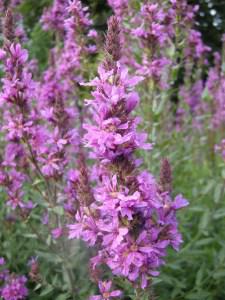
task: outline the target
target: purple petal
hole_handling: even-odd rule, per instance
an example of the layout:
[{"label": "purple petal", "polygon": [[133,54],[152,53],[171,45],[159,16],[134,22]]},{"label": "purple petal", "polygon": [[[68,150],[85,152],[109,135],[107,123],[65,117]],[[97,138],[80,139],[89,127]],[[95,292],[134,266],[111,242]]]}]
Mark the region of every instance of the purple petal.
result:
[{"label": "purple petal", "polygon": [[189,202],[184,198],[182,198],[184,197],[180,194],[176,196],[174,201],[172,205],[173,208],[177,210],[181,208],[185,207],[189,205]]},{"label": "purple petal", "polygon": [[112,291],[110,294],[111,297],[118,297],[122,295],[122,292],[119,290],[114,290],[116,291]]}]

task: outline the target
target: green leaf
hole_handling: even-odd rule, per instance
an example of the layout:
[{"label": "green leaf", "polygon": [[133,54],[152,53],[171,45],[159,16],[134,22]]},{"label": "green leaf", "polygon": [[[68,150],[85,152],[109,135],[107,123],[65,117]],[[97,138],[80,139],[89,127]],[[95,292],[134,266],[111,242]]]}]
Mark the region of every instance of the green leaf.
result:
[{"label": "green leaf", "polygon": [[214,202],[217,203],[218,203],[221,197],[224,186],[224,184],[221,183],[217,184],[217,185],[215,189],[214,196]]},{"label": "green leaf", "polygon": [[203,215],[200,221],[199,225],[199,229],[200,231],[205,230],[208,226],[210,219],[210,213],[208,209],[207,209]]},{"label": "green leaf", "polygon": [[224,270],[220,270],[216,272],[213,274],[213,278],[216,279],[225,278],[225,268]]},{"label": "green leaf", "polygon": [[51,209],[51,211],[52,211],[58,215],[63,216],[64,214],[64,210],[62,206],[57,206]]},{"label": "green leaf", "polygon": [[50,285],[49,285],[41,292],[40,297],[41,297],[45,296],[51,293],[52,291],[53,293],[54,288]]},{"label": "green leaf", "polygon": [[208,245],[214,242],[214,238],[204,238],[206,239],[202,239],[196,242],[195,245],[198,247],[200,247]]},{"label": "green leaf", "polygon": [[198,271],[196,275],[196,282],[195,280],[196,286],[200,286],[201,283],[204,277],[205,266],[203,264],[202,266]]},{"label": "green leaf", "polygon": [[218,210],[214,213],[213,218],[215,220],[217,220],[225,217],[225,208],[223,209]]},{"label": "green leaf", "polygon": [[63,293],[65,294],[61,294],[54,299],[56,300],[65,300],[69,298],[69,294],[67,293]]},{"label": "green leaf", "polygon": [[41,288],[42,286],[39,282],[34,289],[34,291],[35,291]]}]

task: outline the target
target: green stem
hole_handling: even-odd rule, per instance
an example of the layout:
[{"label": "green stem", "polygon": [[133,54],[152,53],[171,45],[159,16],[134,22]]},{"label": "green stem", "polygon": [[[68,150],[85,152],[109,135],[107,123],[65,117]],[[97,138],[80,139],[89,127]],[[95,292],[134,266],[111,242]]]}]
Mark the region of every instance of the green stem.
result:
[{"label": "green stem", "polygon": [[70,265],[67,254],[66,253],[66,249],[65,244],[63,239],[62,239],[60,244],[61,244],[62,255],[63,263],[63,267],[66,273],[67,274],[69,287],[72,299],[74,300],[78,300],[77,295],[77,290],[75,286],[75,279],[74,274],[70,266]]},{"label": "green stem", "polygon": [[135,300],[141,300],[141,296],[142,292],[140,288],[136,288],[135,291],[135,297],[136,295]]}]

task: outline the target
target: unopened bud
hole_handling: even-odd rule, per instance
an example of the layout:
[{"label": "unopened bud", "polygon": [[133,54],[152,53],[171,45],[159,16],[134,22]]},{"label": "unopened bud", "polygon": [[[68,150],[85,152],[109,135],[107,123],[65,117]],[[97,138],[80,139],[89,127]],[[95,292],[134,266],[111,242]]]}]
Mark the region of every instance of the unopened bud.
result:
[{"label": "unopened bud", "polygon": [[108,30],[106,38],[105,49],[106,55],[106,59],[104,63],[105,68],[108,70],[112,69],[116,62],[120,60],[121,56],[121,49],[120,30],[120,26],[118,18],[114,16],[111,16],[108,22]]},{"label": "unopened bud", "polygon": [[172,190],[172,173],[170,164],[168,160],[169,159],[164,158],[161,163],[160,176],[160,184],[163,191],[166,191],[171,192]]},{"label": "unopened bud", "polygon": [[14,38],[14,23],[12,10],[9,8],[8,10],[7,8],[6,14],[4,20],[4,25],[3,32],[5,43],[12,42],[13,42]]}]

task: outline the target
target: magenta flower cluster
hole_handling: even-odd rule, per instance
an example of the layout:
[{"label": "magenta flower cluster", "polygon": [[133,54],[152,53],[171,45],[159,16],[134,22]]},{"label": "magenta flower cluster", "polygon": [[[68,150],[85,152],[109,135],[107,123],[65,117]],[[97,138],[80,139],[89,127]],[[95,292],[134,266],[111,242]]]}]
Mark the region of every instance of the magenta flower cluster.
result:
[{"label": "magenta flower cluster", "polygon": [[5,300],[21,300],[26,299],[26,298],[28,294],[28,290],[26,286],[27,278],[24,276],[20,276],[9,272],[9,271],[5,266],[5,262],[4,258],[0,257],[0,297]]},{"label": "magenta flower cluster", "polygon": [[[34,85],[31,78],[31,74],[28,69],[24,67],[28,58],[28,54],[26,50],[22,49],[20,43],[6,43],[5,50],[1,50],[1,58],[4,62],[7,77],[2,79],[3,85],[1,96],[1,105],[5,107],[4,114],[4,124],[3,129],[6,133],[6,137],[8,141],[7,147],[5,149],[5,155],[1,170],[1,183],[7,188],[8,194],[8,204],[15,210],[18,206],[22,209],[28,209],[32,208],[32,204],[30,202],[24,203],[21,188],[26,178],[24,173],[20,171],[27,163],[24,154],[25,149],[20,141],[24,141],[33,137],[34,131],[35,114],[33,111],[28,115],[31,98],[34,93]],[[8,172],[4,171],[8,168]]]},{"label": "magenta flower cluster", "polygon": [[[159,267],[163,264],[167,247],[171,245],[177,251],[182,240],[177,227],[176,214],[177,210],[189,204],[180,194],[172,199],[170,184],[170,168],[168,163],[163,164],[162,169],[163,174],[161,183],[157,183],[156,179],[149,173],[139,169],[141,161],[135,157],[135,151],[142,149],[146,151],[151,150],[152,145],[146,142],[147,134],[138,131],[137,127],[141,120],[132,114],[139,101],[139,97],[134,87],[142,80],[142,76],[129,76],[128,69],[119,61],[114,60],[113,64],[103,63],[98,70],[99,76],[86,85],[95,87],[92,93],[93,98],[87,102],[91,109],[94,122],[85,124],[86,133],[84,137],[85,145],[91,149],[92,156],[97,162],[98,173],[100,177],[94,191],[94,201],[90,207],[82,207],[76,216],[76,223],[69,226],[69,238],[81,238],[91,246],[96,245],[99,253],[91,260],[92,274],[97,274],[98,265],[106,264],[112,271],[114,275],[124,277],[135,283],[139,283],[142,289],[148,287],[150,276],[157,276]],[[111,35],[111,28],[118,26],[118,19],[111,17],[109,24],[108,39],[113,39]],[[109,46],[108,55],[117,56]],[[119,51],[120,43],[114,48]]]},{"label": "magenta flower cluster", "polygon": [[[52,180],[56,182],[61,181],[61,189],[67,189],[67,179],[70,175],[67,170],[74,167],[76,159],[73,154],[78,152],[80,141],[78,133],[80,124],[78,114],[76,90],[74,88],[82,78],[80,71],[82,55],[90,53],[90,45],[86,45],[80,40],[82,30],[89,33],[90,39],[97,34],[88,28],[92,24],[87,9],[82,7],[80,1],[55,1],[51,10],[56,11],[57,17],[59,8],[67,12],[62,22],[57,21],[62,25],[61,30],[56,25],[56,34],[61,34],[64,45],[63,49],[58,45],[51,50],[51,56],[49,66],[38,82],[32,79],[33,64],[28,61],[28,51],[24,49],[14,34],[14,28],[10,28],[13,17],[10,11],[6,17],[5,22],[6,32],[10,33],[6,38],[4,46],[0,51],[0,58],[4,65],[5,78],[2,79],[1,106],[4,110],[4,120],[2,128],[6,135],[7,144],[5,148],[5,153],[1,166],[1,174],[0,179],[1,183],[6,189],[8,196],[7,204],[14,209],[20,209],[23,216],[27,214],[34,206],[31,201],[23,200],[24,196],[23,187],[26,182],[32,183],[37,178],[45,183],[45,187],[48,191],[47,201],[53,202],[54,196],[50,190],[48,181]],[[49,18],[43,17],[43,24],[51,24]],[[67,196],[62,200],[68,202]],[[50,12],[51,17],[55,19]]]}]

